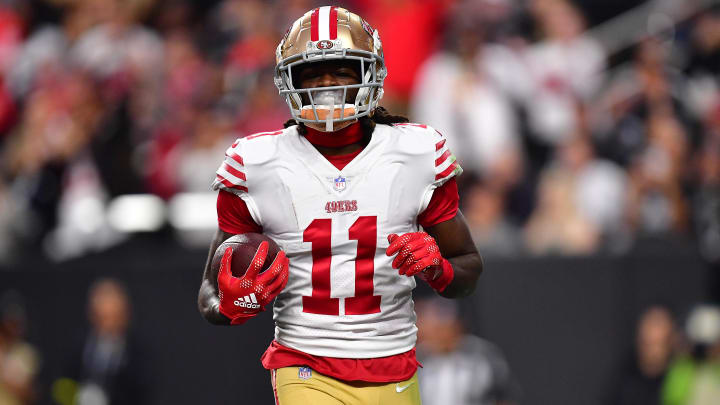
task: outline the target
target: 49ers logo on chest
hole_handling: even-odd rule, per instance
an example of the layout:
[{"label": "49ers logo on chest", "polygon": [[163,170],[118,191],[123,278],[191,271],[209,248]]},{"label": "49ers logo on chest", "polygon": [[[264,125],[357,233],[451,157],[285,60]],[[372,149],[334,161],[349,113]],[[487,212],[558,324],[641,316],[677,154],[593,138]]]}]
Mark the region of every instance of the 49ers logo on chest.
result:
[{"label": "49ers logo on chest", "polygon": [[327,202],[325,206],[325,210],[327,213],[346,212],[357,211],[357,200],[342,200],[340,201],[331,201]]}]

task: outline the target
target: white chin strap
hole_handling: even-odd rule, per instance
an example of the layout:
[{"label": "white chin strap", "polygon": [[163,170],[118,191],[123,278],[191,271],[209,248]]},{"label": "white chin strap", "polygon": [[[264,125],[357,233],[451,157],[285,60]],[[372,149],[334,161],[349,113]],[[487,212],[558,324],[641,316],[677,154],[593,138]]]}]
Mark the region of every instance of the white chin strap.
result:
[{"label": "white chin strap", "polygon": [[330,108],[326,117],[326,131],[328,132],[332,132],[333,130],[333,117],[335,108],[333,104],[329,106]]},{"label": "white chin strap", "polygon": [[345,100],[341,100],[342,96],[342,91],[338,90],[334,91],[330,90],[326,90],[313,93],[315,104],[322,107],[328,111],[325,118],[326,132],[333,132],[333,123],[335,108],[335,104],[343,104]]}]

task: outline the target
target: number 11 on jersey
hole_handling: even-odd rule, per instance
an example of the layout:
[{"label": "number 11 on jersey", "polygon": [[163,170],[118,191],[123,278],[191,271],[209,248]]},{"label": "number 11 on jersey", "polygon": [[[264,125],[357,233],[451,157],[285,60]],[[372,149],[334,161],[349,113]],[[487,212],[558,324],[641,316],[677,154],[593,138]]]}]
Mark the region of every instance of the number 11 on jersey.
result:
[{"label": "number 11 on jersey", "polygon": [[[345,315],[359,315],[376,313],[380,312],[381,296],[374,295],[374,262],[377,240],[377,216],[360,216],[349,229],[349,240],[357,240],[357,252],[355,262],[355,296],[345,298]],[[312,296],[303,296],[303,312],[326,315],[339,315],[339,298],[331,298],[331,267],[332,245],[331,237],[332,229],[332,219],[314,219],[303,233],[304,242],[310,242],[312,247],[312,258],[313,262],[311,279],[312,285]]]}]

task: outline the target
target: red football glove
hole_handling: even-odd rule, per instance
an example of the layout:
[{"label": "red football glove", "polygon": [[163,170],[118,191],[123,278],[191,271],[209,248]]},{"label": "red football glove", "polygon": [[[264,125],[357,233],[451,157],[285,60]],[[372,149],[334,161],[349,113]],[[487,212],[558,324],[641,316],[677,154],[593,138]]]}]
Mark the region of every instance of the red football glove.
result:
[{"label": "red football glove", "polygon": [[387,256],[397,255],[392,263],[392,267],[399,270],[399,274],[410,277],[416,275],[427,282],[434,289],[441,292],[450,284],[454,276],[453,268],[449,261],[442,257],[438,245],[433,237],[424,232],[415,232],[401,235],[394,234],[388,235],[389,246],[386,251]]},{"label": "red football glove", "polygon": [[265,310],[265,306],[273,300],[284,288],[288,282],[289,260],[281,250],[268,270],[257,276],[262,268],[268,253],[268,242],[262,242],[252,260],[245,274],[240,278],[234,277],[231,272],[232,248],[228,247],[223,255],[218,275],[218,283],[220,303],[219,312],[230,319],[233,325],[242,324],[260,312]]}]

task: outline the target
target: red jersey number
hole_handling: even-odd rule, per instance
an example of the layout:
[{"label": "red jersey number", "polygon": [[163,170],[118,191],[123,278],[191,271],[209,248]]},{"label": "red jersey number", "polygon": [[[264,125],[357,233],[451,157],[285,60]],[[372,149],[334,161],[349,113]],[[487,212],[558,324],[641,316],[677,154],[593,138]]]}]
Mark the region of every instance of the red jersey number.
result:
[{"label": "red jersey number", "polygon": [[[374,260],[377,238],[377,216],[360,216],[349,229],[349,239],[358,241],[355,265],[355,295],[345,299],[345,315],[359,315],[376,313],[380,312],[381,296],[373,295],[374,291],[373,277],[374,273]],[[306,229],[303,234],[304,241],[312,243],[312,257],[313,261],[311,278],[312,286],[312,296],[303,296],[303,312],[326,315],[339,315],[339,298],[332,298],[330,276],[332,249],[331,239],[332,225],[332,219],[314,219]]]}]

